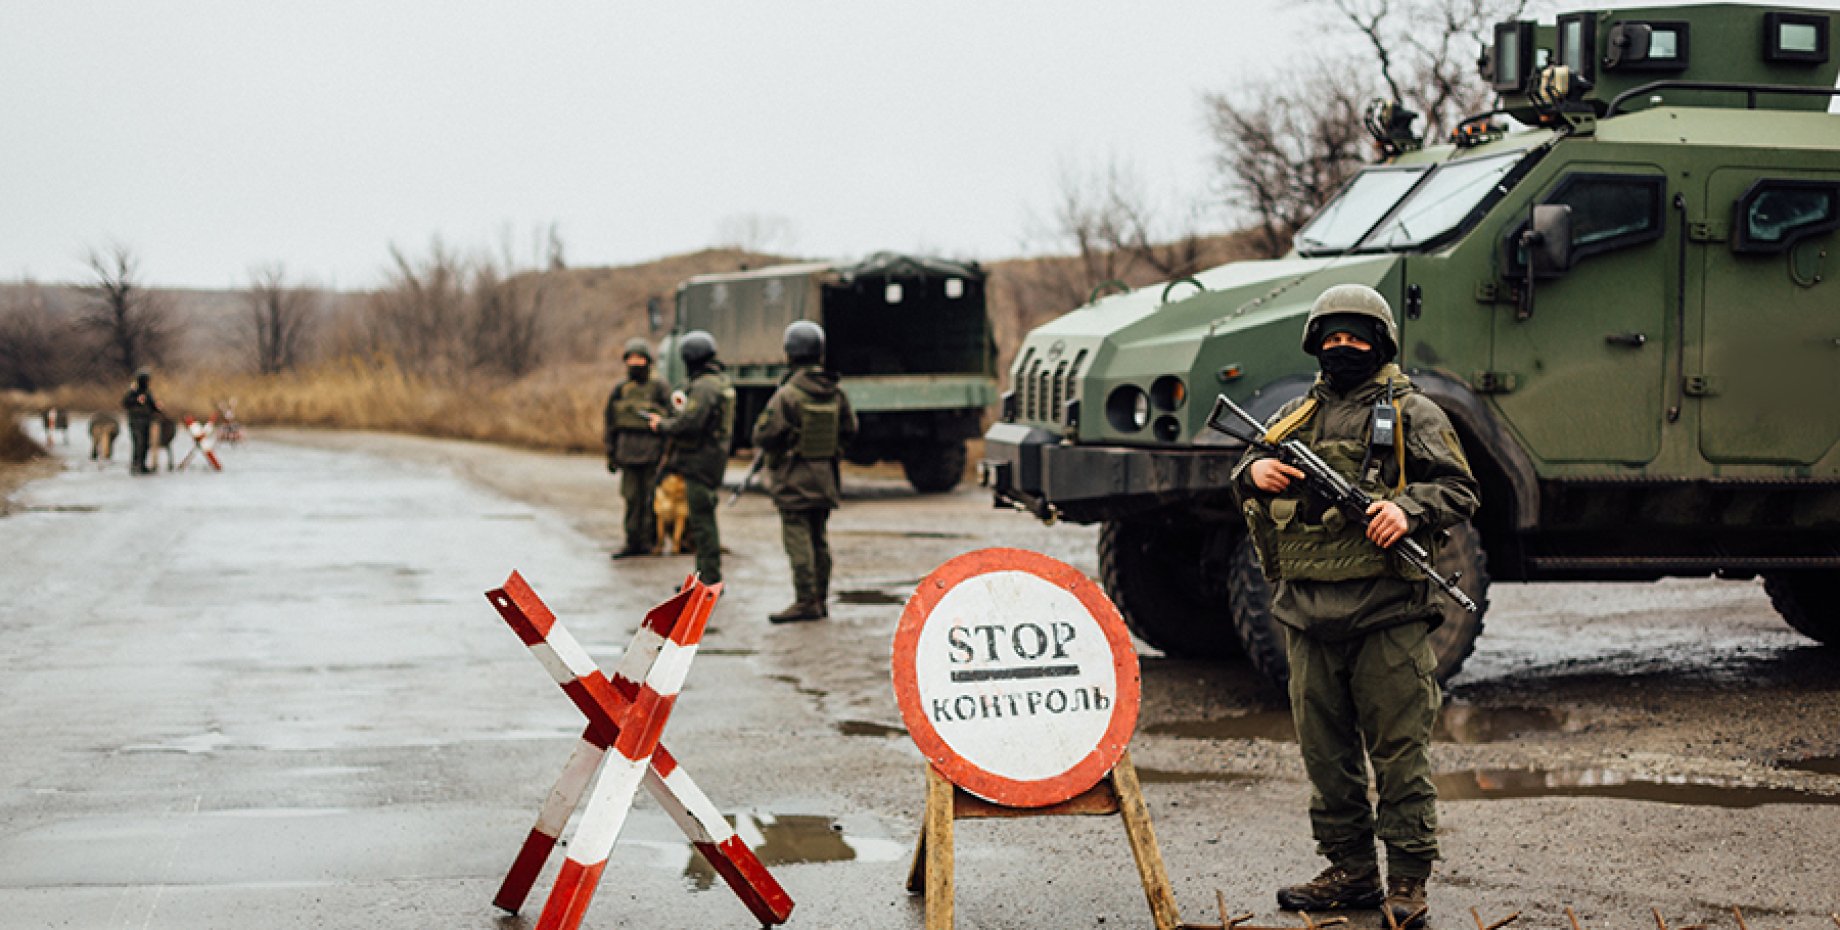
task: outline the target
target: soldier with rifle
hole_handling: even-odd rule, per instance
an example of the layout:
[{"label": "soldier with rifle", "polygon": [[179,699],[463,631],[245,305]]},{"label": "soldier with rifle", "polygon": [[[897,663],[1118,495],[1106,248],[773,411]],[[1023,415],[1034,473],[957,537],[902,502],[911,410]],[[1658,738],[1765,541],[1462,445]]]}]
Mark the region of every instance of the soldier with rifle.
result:
[{"label": "soldier with rifle", "polygon": [[800,319],[786,327],[783,342],[787,363],[795,369],[770,398],[754,426],[753,438],[759,449],[757,463],[767,466],[770,490],[781,519],[783,544],[790,562],[796,597],[789,606],[768,616],[771,623],[781,623],[823,619],[828,615],[827,604],[832,562],[827,540],[827,516],[841,503],[839,461],[842,448],[856,432],[857,421],[847,396],[839,389],[837,375],[823,369],[824,331],[817,323]]},{"label": "soldier with rifle", "polygon": [[[1429,633],[1441,620],[1440,601],[1455,585],[1427,570],[1436,534],[1469,518],[1479,506],[1478,488],[1449,419],[1393,364],[1399,341],[1390,306],[1377,291],[1349,283],[1330,288],[1316,299],[1306,323],[1302,349],[1317,358],[1322,372],[1306,396],[1283,406],[1262,434],[1246,435],[1250,448],[1233,475],[1262,568],[1274,587],[1272,615],[1285,626],[1291,705],[1303,760],[1314,790],[1309,807],[1313,835],[1330,866],[1312,881],[1278,890],[1279,906],[1299,911],[1386,907],[1402,927],[1420,926],[1426,921],[1426,883],[1437,855],[1435,796],[1427,753],[1441,698]],[[1383,889],[1375,840],[1385,845],[1387,880]],[[1370,762],[1377,784],[1378,810],[1368,801]],[[1474,610],[1459,590],[1458,603]]]},{"label": "soldier with rifle", "polygon": [[664,451],[664,439],[651,429],[646,414],[661,414],[671,409],[669,387],[653,372],[651,348],[643,338],[628,341],[623,354],[627,377],[611,391],[604,412],[604,442],[608,457],[608,470],[619,473],[624,504],[624,546],[611,556],[616,559],[648,555],[654,550],[656,533],[653,494],[658,467]]},{"label": "soldier with rifle", "polygon": [[651,429],[671,439],[661,472],[682,475],[689,512],[686,527],[695,551],[695,570],[703,582],[713,584],[721,582],[721,546],[716,514],[717,494],[723,477],[731,443],[737,394],[718,357],[715,339],[706,331],[696,329],[682,336],[677,350],[690,375],[684,407],[668,418],[652,411],[644,415]]}]

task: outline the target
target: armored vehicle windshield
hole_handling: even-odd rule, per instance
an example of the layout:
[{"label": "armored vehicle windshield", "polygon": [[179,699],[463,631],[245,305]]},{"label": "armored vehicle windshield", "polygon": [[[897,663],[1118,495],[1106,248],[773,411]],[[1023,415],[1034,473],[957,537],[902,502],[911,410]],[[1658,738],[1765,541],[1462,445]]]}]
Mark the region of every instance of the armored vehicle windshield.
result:
[{"label": "armored vehicle windshield", "polygon": [[1517,167],[1531,157],[1525,149],[1448,161],[1437,165],[1411,164],[1370,167],[1355,177],[1296,237],[1297,252],[1310,257],[1351,252],[1400,251],[1434,246],[1464,226],[1509,189]]}]

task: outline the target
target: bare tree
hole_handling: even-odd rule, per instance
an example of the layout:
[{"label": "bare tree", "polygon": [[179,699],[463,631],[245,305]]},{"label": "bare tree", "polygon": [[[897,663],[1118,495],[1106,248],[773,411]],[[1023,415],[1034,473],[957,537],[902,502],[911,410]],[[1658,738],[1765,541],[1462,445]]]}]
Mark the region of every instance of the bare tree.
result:
[{"label": "bare tree", "polygon": [[1205,242],[1198,229],[1199,215],[1193,210],[1172,210],[1158,205],[1135,170],[1115,159],[1096,171],[1062,167],[1053,214],[1035,235],[1054,251],[1071,251],[1074,261],[1047,261],[1035,265],[1033,283],[1041,298],[1063,310],[1086,303],[1094,289],[1111,281],[1132,287],[1198,272],[1207,259]]},{"label": "bare tree", "polygon": [[394,245],[390,247],[391,266],[388,284],[371,295],[363,320],[366,353],[388,355],[408,370],[425,374],[444,373],[461,361],[462,336],[467,308],[467,268],[460,256],[437,238],[431,245],[428,258],[416,262]]},{"label": "bare tree", "polygon": [[1235,210],[1256,221],[1271,256],[1288,250],[1292,235],[1377,151],[1363,127],[1363,113],[1372,99],[1394,100],[1423,116],[1425,139],[1442,139],[1464,117],[1487,109],[1492,93],[1475,66],[1496,22],[1525,17],[1542,0],[1305,0],[1345,33],[1354,54],[1294,68],[1274,79],[1233,92],[1208,95],[1203,101],[1216,147],[1216,167],[1222,193]]},{"label": "bare tree", "polygon": [[535,369],[543,359],[551,282],[550,278],[542,272],[521,271],[508,261],[501,263],[482,261],[473,268],[471,280],[471,311],[467,333],[468,361],[471,368],[516,377],[524,375]]},{"label": "bare tree", "polygon": [[256,370],[265,376],[294,369],[301,360],[309,330],[318,312],[317,295],[311,290],[289,283],[284,266],[279,262],[251,270],[249,286],[244,290],[245,312],[239,340],[252,352]]},{"label": "bare tree", "polygon": [[16,285],[0,285],[0,389],[39,391],[65,384],[86,373],[83,348],[78,343],[77,334],[59,314],[54,295],[34,282],[29,280]]},{"label": "bare tree", "polygon": [[1287,250],[1294,232],[1364,164],[1372,145],[1361,120],[1365,102],[1356,82],[1346,72],[1321,65],[1315,72],[1254,86],[1235,94],[1216,94],[1206,97],[1208,123],[1217,147],[1216,168],[1227,198],[1257,222],[1267,256],[1275,256]]},{"label": "bare tree", "polygon": [[1377,75],[1388,99],[1403,103],[1425,117],[1425,138],[1442,139],[1463,117],[1486,109],[1493,92],[1479,75],[1476,63],[1491,36],[1494,23],[1522,18],[1538,0],[1309,0],[1328,11],[1361,40],[1371,54]]},{"label": "bare tree", "polygon": [[96,352],[105,364],[124,375],[130,375],[143,366],[161,362],[170,346],[172,337],[170,310],[166,302],[141,284],[137,259],[129,248],[118,243],[103,251],[92,250],[86,259],[90,270],[89,283],[79,288],[89,299],[77,316],[78,327],[96,340]]}]

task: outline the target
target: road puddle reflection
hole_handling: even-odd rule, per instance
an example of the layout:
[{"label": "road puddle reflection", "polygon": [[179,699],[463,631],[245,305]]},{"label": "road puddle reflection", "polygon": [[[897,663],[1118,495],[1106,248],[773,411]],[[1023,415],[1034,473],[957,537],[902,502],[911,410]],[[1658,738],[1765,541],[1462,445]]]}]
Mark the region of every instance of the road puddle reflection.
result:
[{"label": "road puddle reflection", "polygon": [[[1467,704],[1448,704],[1440,712],[1433,738],[1440,742],[1462,744],[1497,742],[1532,733],[1577,731],[1585,722],[1567,711],[1541,707],[1484,707]],[[1189,739],[1251,739],[1288,742],[1296,741],[1290,710],[1268,710],[1226,716],[1207,721],[1175,721],[1153,724],[1144,728],[1146,733]]]},{"label": "road puddle reflection", "polygon": [[1689,806],[1747,809],[1769,804],[1840,805],[1840,796],[1831,796],[1793,789],[1739,784],[1685,776],[1656,779],[1632,776],[1609,769],[1482,769],[1445,773],[1434,776],[1440,801],[1517,799],[1551,797],[1597,797],[1657,802]]},{"label": "road puddle reflection", "polygon": [[[909,854],[906,846],[890,837],[870,818],[841,819],[824,815],[757,813],[751,812],[729,818],[739,835],[767,867],[787,865],[852,861],[871,862],[895,861]],[[718,875],[700,854],[691,849],[683,873],[686,882],[699,891],[710,889],[719,881]]]}]

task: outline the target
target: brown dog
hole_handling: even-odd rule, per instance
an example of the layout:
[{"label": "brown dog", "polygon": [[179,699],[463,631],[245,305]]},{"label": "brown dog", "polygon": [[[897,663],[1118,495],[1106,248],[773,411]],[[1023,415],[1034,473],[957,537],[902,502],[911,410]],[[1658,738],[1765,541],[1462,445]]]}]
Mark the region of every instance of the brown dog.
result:
[{"label": "brown dog", "polygon": [[121,429],[119,422],[109,413],[96,413],[89,422],[89,430],[91,441],[90,459],[105,461],[112,459],[112,449]]},{"label": "brown dog", "polygon": [[673,473],[662,476],[655,487],[653,503],[660,554],[666,554],[667,545],[670,553],[681,554],[684,550],[683,539],[688,517],[688,506],[684,480],[681,475]]}]

